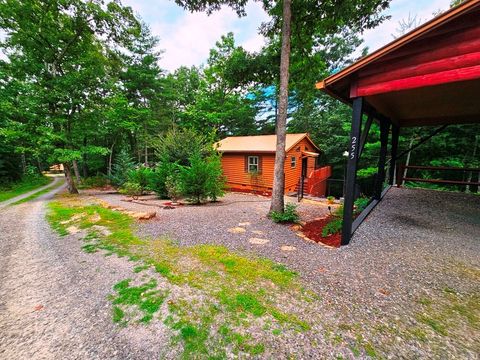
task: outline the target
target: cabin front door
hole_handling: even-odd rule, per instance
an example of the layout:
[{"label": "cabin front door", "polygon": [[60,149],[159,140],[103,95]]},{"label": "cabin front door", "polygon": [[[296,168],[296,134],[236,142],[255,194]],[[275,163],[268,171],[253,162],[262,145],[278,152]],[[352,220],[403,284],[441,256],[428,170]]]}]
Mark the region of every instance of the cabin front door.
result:
[{"label": "cabin front door", "polygon": [[302,173],[301,173],[303,178],[306,178],[307,176],[308,161],[308,157],[303,157],[302,160]]}]

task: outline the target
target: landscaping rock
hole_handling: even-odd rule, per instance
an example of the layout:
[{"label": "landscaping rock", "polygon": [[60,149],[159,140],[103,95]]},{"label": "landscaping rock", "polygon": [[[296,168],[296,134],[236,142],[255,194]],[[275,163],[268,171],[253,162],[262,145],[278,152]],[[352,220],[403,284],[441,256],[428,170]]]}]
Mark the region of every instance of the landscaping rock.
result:
[{"label": "landscaping rock", "polygon": [[229,227],[228,232],[233,233],[245,233],[246,231],[247,230],[241,227],[233,227],[235,228],[230,228]]},{"label": "landscaping rock", "polygon": [[248,240],[251,244],[262,245],[263,245],[269,242],[271,240],[259,238],[251,238]]},{"label": "landscaping rock", "polygon": [[284,251],[292,251],[296,250],[296,247],[292,246],[285,245],[281,246],[281,250]]}]

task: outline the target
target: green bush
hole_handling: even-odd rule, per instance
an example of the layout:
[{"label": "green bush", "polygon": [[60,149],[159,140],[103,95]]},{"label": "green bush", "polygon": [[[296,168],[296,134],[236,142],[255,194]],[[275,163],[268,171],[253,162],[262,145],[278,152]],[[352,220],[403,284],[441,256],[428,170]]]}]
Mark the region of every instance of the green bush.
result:
[{"label": "green bush", "polygon": [[299,221],[299,216],[297,212],[297,207],[295,204],[289,203],[285,206],[284,212],[280,212],[272,211],[269,215],[272,220],[277,223],[295,223]]},{"label": "green bush", "polygon": [[206,136],[197,132],[192,129],[184,129],[174,128],[158,139],[155,145],[155,148],[157,156],[167,162],[172,163],[177,163],[183,166],[190,166],[190,159],[193,154],[199,154],[202,158],[206,158],[210,156],[214,153],[213,140],[212,136]]},{"label": "green bush", "polygon": [[149,189],[155,192],[159,198],[164,198],[168,197],[168,193],[166,185],[167,178],[174,174],[177,179],[179,170],[178,164],[174,162],[172,163],[165,160],[162,160],[153,170],[150,175],[149,180]]},{"label": "green bush", "polygon": [[141,187],[138,183],[126,181],[119,190],[120,193],[123,194],[134,197],[137,197],[143,194],[143,191]]},{"label": "green bush", "polygon": [[179,183],[178,176],[174,173],[166,177],[165,185],[167,192],[168,197],[173,201],[171,202],[177,202],[178,199],[182,196],[181,187]]},{"label": "green bush", "polygon": [[354,204],[356,208],[355,210],[355,214],[359,214],[360,213],[367,207],[370,202],[370,199],[367,197],[360,197],[355,200]]},{"label": "green bush", "polygon": [[326,237],[326,236],[335,234],[341,232],[342,228],[343,220],[339,217],[335,216],[330,222],[323,227],[322,232],[322,237]]},{"label": "green bush", "polygon": [[81,189],[95,188],[104,187],[108,184],[108,178],[104,175],[98,175],[94,176],[83,178],[81,184],[78,185],[78,188]]},{"label": "green bush", "polygon": [[141,166],[136,169],[128,171],[128,181],[126,182],[133,184],[137,184],[140,189],[142,195],[145,191],[149,190],[149,184],[151,181],[152,170],[150,168],[143,166]]},{"label": "green bush", "polygon": [[203,159],[201,154],[197,153],[189,158],[190,166],[183,166],[179,167],[179,183],[182,194],[190,201],[196,204],[200,203],[208,198],[214,201],[220,196],[223,195],[225,181],[222,174],[221,164],[217,155],[213,155],[207,158]]},{"label": "green bush", "polygon": [[139,196],[144,194],[149,189],[149,185],[152,172],[152,170],[147,167],[141,166],[136,169],[130,170],[127,175],[127,180],[120,188],[120,193],[132,196]]}]

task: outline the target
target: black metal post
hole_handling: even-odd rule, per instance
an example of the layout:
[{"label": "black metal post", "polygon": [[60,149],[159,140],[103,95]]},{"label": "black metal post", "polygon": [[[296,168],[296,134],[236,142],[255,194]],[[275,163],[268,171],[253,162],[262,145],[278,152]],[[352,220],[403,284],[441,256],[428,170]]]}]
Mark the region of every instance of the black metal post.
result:
[{"label": "black metal post", "polygon": [[362,155],[363,151],[369,132],[371,125],[373,121],[373,116],[370,114],[369,114],[366,122],[362,131],[359,149],[358,158],[360,159]]},{"label": "black metal post", "polygon": [[398,145],[400,129],[397,125],[393,124],[392,125],[392,137],[391,152],[391,156],[389,172],[389,184],[391,185],[395,184],[396,179],[395,178],[396,162],[398,147]]},{"label": "black metal post", "polygon": [[361,130],[363,107],[363,98],[360,97],[353,100],[353,111],[349,149],[348,148],[349,153],[347,167],[347,172],[345,186],[344,211],[343,215],[342,236],[341,244],[346,245],[350,242],[352,229],[353,215],[353,206],[354,204],[356,175],[358,162],[358,158]]},{"label": "black metal post", "polygon": [[381,145],[379,158],[377,175],[375,180],[374,195],[374,199],[379,200],[381,199],[381,195],[383,188],[383,183],[385,179],[385,173],[386,175],[385,166],[387,153],[388,141],[388,135],[390,123],[385,120],[380,120],[380,139]]}]

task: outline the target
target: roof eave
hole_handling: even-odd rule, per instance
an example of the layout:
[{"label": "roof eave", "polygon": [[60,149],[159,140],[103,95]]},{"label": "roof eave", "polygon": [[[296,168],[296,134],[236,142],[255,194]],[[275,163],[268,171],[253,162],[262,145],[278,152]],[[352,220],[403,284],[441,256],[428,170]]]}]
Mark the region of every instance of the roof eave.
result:
[{"label": "roof eave", "polygon": [[445,22],[453,19],[479,4],[480,4],[480,0],[472,0],[470,1],[466,1],[455,7],[434,18],[413,30],[362,58],[340,71],[329,76],[323,80],[316,83],[316,88],[328,93],[344,102],[349,103],[349,101],[334,94],[328,91],[330,85],[352,74],[356,71],[360,69],[374,61],[379,59],[409,42],[428,32],[433,30]]}]

